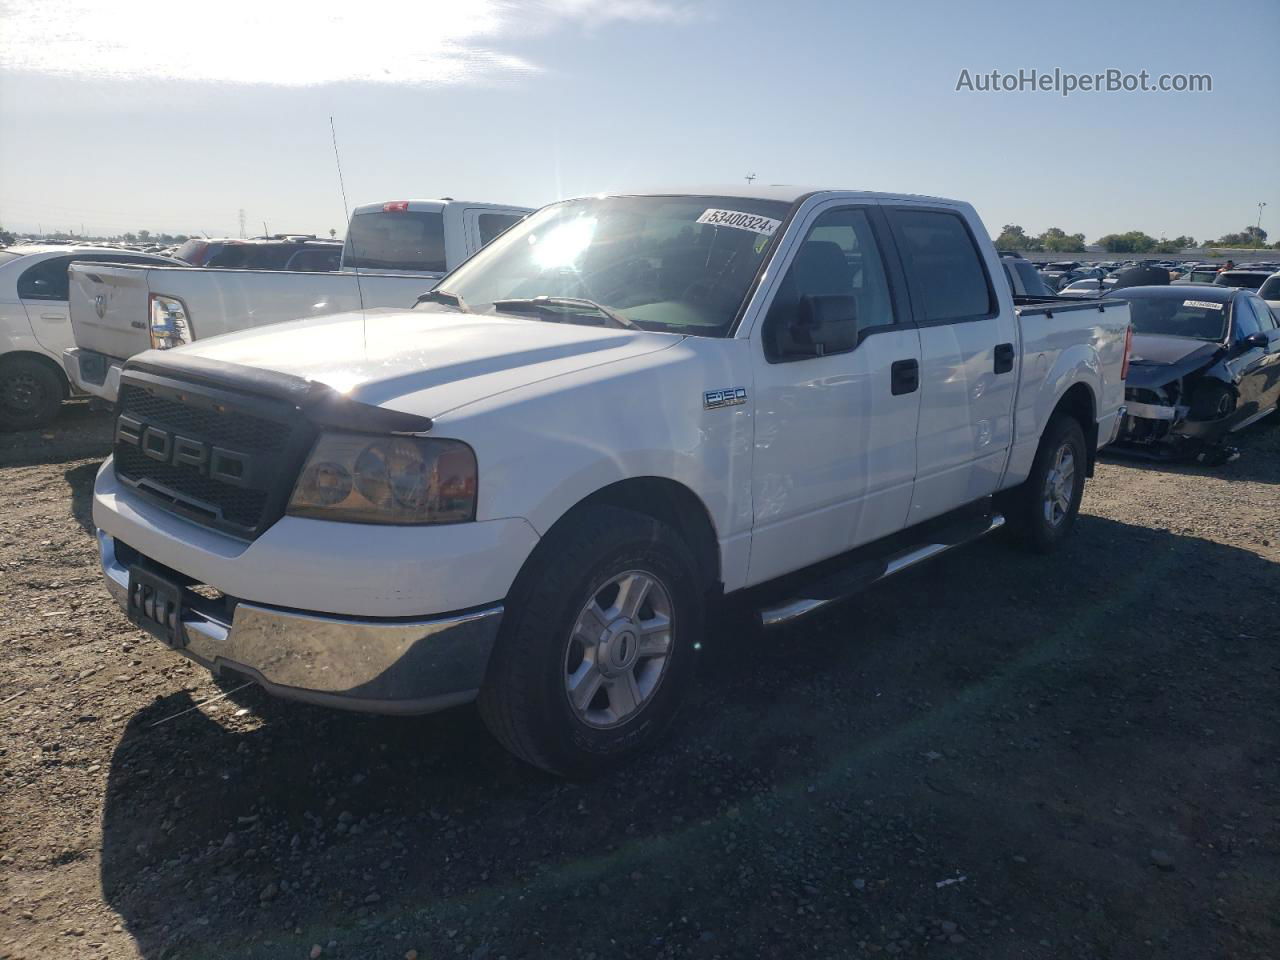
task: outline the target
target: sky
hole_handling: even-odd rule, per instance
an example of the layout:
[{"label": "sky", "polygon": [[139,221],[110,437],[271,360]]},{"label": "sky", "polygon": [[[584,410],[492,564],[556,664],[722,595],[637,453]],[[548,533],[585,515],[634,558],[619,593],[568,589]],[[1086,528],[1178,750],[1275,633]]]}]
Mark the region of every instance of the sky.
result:
[{"label": "sky", "polygon": [[[1279,0],[1233,0],[1229,8],[1186,2],[872,2],[608,0],[222,0],[212,5],[132,0],[0,0],[0,226],[20,232],[61,229],[103,236],[132,230],[238,236],[241,209],[249,232],[343,233],[345,219],[328,118],[334,117],[348,202],[449,196],[532,206],[587,193],[741,182],[751,173],[764,182],[948,196],[973,202],[992,234],[1015,222],[1034,235],[1053,225],[1089,239],[1137,228],[1155,236],[1213,238],[1257,222],[1280,240]],[[1209,74],[1212,92],[989,92],[956,89],[962,74],[1076,72]]]}]

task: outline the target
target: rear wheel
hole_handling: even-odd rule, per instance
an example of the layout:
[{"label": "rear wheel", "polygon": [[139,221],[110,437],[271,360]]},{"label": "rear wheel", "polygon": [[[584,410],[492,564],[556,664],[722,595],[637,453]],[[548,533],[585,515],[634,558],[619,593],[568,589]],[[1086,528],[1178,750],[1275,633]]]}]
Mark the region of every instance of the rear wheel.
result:
[{"label": "rear wheel", "polygon": [[482,717],[495,736],[520,759],[566,777],[595,774],[653,744],[671,724],[693,676],[693,649],[703,630],[704,600],[692,554],[674,529],[650,517],[612,506],[586,507],[538,551],[509,597],[502,630],[479,701]]},{"label": "rear wheel", "polygon": [[1011,532],[1033,551],[1045,553],[1051,552],[1066,538],[1074,524],[1082,497],[1087,461],[1084,434],[1077,419],[1060,413],[1051,420],[1041,440],[1030,475],[1023,484],[1006,494],[1002,501]]},{"label": "rear wheel", "polygon": [[38,428],[52,421],[57,414],[65,395],[64,385],[60,376],[48,365],[35,358],[19,356],[0,360],[0,428],[15,430]]}]

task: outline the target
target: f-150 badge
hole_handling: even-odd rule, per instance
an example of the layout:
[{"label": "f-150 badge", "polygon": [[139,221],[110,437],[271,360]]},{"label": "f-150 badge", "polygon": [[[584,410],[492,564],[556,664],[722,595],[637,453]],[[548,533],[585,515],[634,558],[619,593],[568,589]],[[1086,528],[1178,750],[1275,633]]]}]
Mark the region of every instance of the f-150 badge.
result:
[{"label": "f-150 badge", "polygon": [[704,408],[711,409],[727,406],[745,404],[747,396],[746,389],[741,387],[706,391],[704,395]]}]

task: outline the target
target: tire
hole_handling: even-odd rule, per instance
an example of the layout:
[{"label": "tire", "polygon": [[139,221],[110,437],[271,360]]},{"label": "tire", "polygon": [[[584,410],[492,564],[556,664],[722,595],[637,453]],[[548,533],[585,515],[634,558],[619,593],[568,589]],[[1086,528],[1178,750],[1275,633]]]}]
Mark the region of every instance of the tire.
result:
[{"label": "tire", "polygon": [[[1069,415],[1058,414],[1050,422],[1042,438],[1028,479],[1001,499],[1010,531],[1026,548],[1039,553],[1051,553],[1065,540],[1074,525],[1083,493],[1087,461],[1084,433],[1078,421]],[[1069,464],[1070,476],[1064,488],[1060,481]]]},{"label": "tire", "polygon": [[39,428],[52,421],[58,413],[66,393],[64,382],[58,373],[49,365],[38,359],[20,356],[0,360],[0,428],[8,430],[21,430]]},{"label": "tire", "polygon": [[[666,524],[630,510],[604,505],[585,507],[541,544],[509,594],[503,623],[479,700],[480,713],[489,729],[507,749],[525,762],[557,775],[579,778],[598,774],[654,744],[670,726],[693,678],[695,645],[701,641],[706,605],[693,555],[677,533]],[[643,593],[644,600],[629,620],[619,608]],[[578,708],[571,703],[570,687],[579,698]],[[664,647],[661,617],[668,619]]]}]

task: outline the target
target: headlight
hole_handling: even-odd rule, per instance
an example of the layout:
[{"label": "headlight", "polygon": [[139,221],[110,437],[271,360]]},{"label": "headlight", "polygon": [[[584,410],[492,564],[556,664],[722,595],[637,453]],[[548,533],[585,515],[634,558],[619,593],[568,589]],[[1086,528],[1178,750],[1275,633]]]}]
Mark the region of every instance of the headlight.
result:
[{"label": "headlight", "polygon": [[346,522],[397,524],[427,524],[467,522],[475,519],[477,472],[474,451],[460,441],[429,438],[372,437],[353,434],[325,433],[317,440],[294,488],[287,512],[291,515]]},{"label": "headlight", "polygon": [[179,298],[151,294],[149,324],[151,347],[157,349],[167,349],[191,342],[190,324],[185,304]]}]

